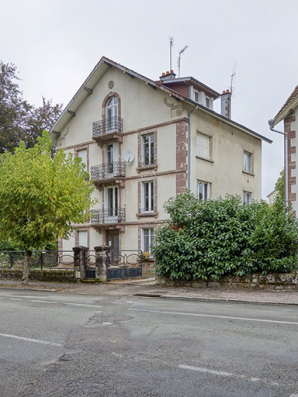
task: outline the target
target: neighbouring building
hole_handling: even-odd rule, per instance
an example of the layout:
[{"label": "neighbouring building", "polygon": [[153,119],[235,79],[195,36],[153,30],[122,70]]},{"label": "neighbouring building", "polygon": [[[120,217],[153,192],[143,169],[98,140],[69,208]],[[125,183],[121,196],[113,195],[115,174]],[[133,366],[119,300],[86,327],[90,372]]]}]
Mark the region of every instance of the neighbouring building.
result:
[{"label": "neighbouring building", "polygon": [[285,103],[276,115],[273,120],[273,127],[282,121],[284,122],[284,133],[287,134],[287,145],[285,145],[285,152],[284,161],[288,163],[288,204],[292,204],[293,211],[297,216],[298,212],[298,202],[297,200],[298,196],[297,173],[296,153],[297,151],[297,140],[296,140],[298,128],[298,84],[294,90]]},{"label": "neighbouring building", "polygon": [[[271,141],[246,127],[231,120],[231,93],[227,91],[221,94],[192,77],[177,78],[172,71],[163,73],[158,81],[151,80],[103,56],[69,103],[51,131],[51,139],[61,148],[82,158],[96,186],[95,195],[99,201],[88,224],[78,225],[78,230],[73,237],[66,241],[60,241],[60,249],[71,250],[76,244],[92,248],[106,243],[116,250],[131,250],[138,249],[149,252],[155,229],[168,219],[163,207],[166,200],[189,189],[201,200],[212,199],[229,194],[240,194],[246,204],[253,199],[261,200],[261,173],[262,141]],[[222,115],[213,110],[213,102],[221,97]]]}]

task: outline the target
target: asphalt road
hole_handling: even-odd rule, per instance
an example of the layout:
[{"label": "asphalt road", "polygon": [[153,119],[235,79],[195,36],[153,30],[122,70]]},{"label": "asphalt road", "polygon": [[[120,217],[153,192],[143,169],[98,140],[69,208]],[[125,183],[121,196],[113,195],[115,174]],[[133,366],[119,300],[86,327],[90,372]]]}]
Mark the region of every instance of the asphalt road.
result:
[{"label": "asphalt road", "polygon": [[296,307],[264,305],[177,301],[158,299],[121,296],[97,296],[29,291],[0,290],[0,396],[6,397],[15,396],[25,397],[104,396],[108,397],[121,396],[180,396],[267,396],[298,397],[298,312]]}]

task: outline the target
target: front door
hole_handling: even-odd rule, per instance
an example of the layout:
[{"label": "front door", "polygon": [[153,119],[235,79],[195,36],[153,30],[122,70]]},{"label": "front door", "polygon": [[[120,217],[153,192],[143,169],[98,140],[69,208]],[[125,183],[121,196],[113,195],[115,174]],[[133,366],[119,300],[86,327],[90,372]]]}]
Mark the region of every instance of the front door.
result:
[{"label": "front door", "polygon": [[108,230],[107,233],[107,244],[110,248],[111,250],[110,254],[111,264],[114,265],[118,265],[119,261],[119,231],[117,230]]}]

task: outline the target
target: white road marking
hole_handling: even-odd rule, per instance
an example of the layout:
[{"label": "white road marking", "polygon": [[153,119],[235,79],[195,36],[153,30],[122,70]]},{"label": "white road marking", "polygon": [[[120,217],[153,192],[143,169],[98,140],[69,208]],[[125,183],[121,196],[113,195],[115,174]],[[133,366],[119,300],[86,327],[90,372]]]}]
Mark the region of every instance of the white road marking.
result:
[{"label": "white road marking", "polygon": [[64,303],[63,301],[63,304],[68,305],[77,306],[88,307],[97,308],[101,308],[104,306],[96,305],[87,304],[71,303]]},{"label": "white road marking", "polygon": [[52,342],[45,341],[34,339],[23,337],[18,336],[14,335],[0,333],[0,336],[5,337],[21,340],[30,342],[44,344],[54,346],[62,347],[64,345],[56,343]]},{"label": "white road marking", "polygon": [[[179,365],[178,367],[182,369],[185,369],[215,375],[229,377],[240,379],[244,379],[253,382],[262,381],[261,379],[257,378],[251,378],[244,375],[240,375],[232,373],[221,371],[214,370],[206,368],[190,366],[186,365]],[[269,382],[269,383],[274,386],[278,386],[280,385],[276,382]]]},{"label": "white road marking", "polygon": [[215,318],[226,319],[239,320],[246,321],[265,322],[270,323],[285,324],[298,325],[298,322],[281,321],[277,320],[272,320],[260,319],[250,318],[234,317],[228,316],[212,315],[193,313],[164,311],[150,310],[144,309],[128,308],[128,310],[144,312],[158,313],[163,314],[181,315],[188,316],[195,316],[200,317]]},{"label": "white road marking", "polygon": [[40,300],[34,299],[30,299],[30,301],[34,302],[43,303],[47,303],[52,304],[61,303],[59,302],[55,302]]},{"label": "white road marking", "polygon": [[17,298],[9,298],[12,300],[17,301],[21,301],[23,299]]},{"label": "white road marking", "polygon": [[96,308],[100,308],[103,306],[87,304],[73,303],[69,302],[53,301],[44,300],[30,299],[30,301],[34,302],[43,303],[58,304],[67,305],[76,306],[89,307]]}]

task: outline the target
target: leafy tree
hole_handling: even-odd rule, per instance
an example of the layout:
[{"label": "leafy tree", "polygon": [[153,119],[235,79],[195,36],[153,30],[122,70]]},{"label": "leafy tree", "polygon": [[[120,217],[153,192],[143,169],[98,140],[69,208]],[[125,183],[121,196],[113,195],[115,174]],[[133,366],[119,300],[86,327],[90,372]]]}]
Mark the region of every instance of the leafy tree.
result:
[{"label": "leafy tree", "polygon": [[92,181],[86,181],[89,175],[84,169],[85,165],[79,157],[73,159],[71,155],[67,156],[63,150],[59,150],[53,159],[51,156],[52,144],[45,130],[42,137],[38,138],[38,143],[32,148],[26,149],[23,141],[15,150],[14,154],[6,152],[0,156],[0,239],[9,239],[12,243],[24,247],[25,253],[25,260],[22,280],[24,284],[28,284],[29,262],[33,250],[41,249],[47,244],[56,242],[58,237],[67,238],[74,229],[74,224],[85,223],[88,218],[88,210],[95,202],[90,198],[94,188]]},{"label": "leafy tree", "polygon": [[46,129],[50,129],[60,115],[61,111],[62,105],[58,105],[52,106],[52,102],[43,98],[43,103],[41,107],[36,108],[23,99],[23,95],[19,88],[18,83],[19,79],[16,66],[12,64],[5,64],[0,61],[0,153],[7,151],[13,151],[14,148],[19,145],[20,141],[24,141],[27,148],[34,146],[37,141],[37,137],[42,135],[42,131]]},{"label": "leafy tree", "polygon": [[280,173],[280,175],[275,184],[275,190],[276,190],[278,195],[284,200],[285,198],[285,173],[284,168]]},{"label": "leafy tree", "polygon": [[240,196],[229,196],[215,200],[198,201],[195,196],[188,192],[171,199],[165,204],[165,210],[170,216],[171,220],[156,231],[155,244],[152,251],[156,261],[156,270],[159,275],[164,275],[173,279],[207,279],[211,277],[218,279],[225,275],[236,275],[240,276],[258,272],[265,274],[272,272],[284,273],[297,268],[296,257],[298,250],[298,220],[288,213],[281,197],[278,197],[272,207],[263,201],[259,202],[254,202],[250,205],[243,205]]}]

